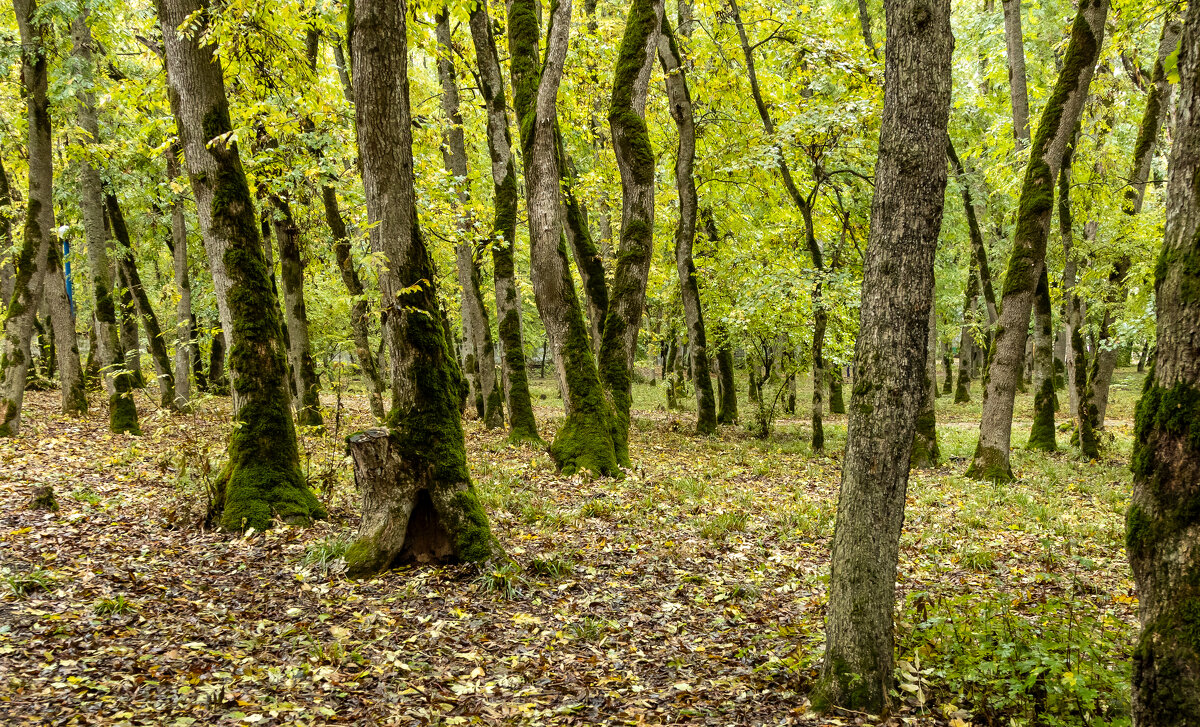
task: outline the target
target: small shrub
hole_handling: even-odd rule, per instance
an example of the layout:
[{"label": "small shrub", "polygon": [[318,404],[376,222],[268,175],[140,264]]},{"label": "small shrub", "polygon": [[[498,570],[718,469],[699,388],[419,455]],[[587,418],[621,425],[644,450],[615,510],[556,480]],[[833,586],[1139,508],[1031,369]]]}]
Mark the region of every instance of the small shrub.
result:
[{"label": "small shrub", "polygon": [[601,640],[607,633],[615,628],[616,624],[609,620],[590,616],[586,616],[580,620],[567,625],[565,631],[568,636],[576,640],[592,642]]}]

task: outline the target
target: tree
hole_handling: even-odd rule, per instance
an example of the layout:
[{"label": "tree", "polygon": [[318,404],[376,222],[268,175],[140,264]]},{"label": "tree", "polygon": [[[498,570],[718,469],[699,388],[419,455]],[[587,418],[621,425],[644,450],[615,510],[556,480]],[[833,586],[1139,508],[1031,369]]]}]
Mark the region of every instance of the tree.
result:
[{"label": "tree", "polygon": [[0,436],[15,436],[20,432],[22,403],[30,364],[30,343],[36,314],[42,295],[50,245],[55,245],[52,192],[53,177],[51,139],[51,122],[47,95],[48,81],[48,62],[46,46],[51,32],[48,18],[36,18],[37,6],[35,0],[13,0],[21,39],[21,78],[27,106],[28,132],[29,188],[22,245],[15,261],[14,293],[5,313],[3,347],[0,351]]},{"label": "tree", "polygon": [[941,225],[946,177],[946,133],[950,109],[952,40],[949,0],[887,0],[884,104],[867,251],[864,260],[862,306],[854,357],[856,376],[851,398],[833,547],[824,659],[812,702],[819,710],[837,706],[876,713],[886,710],[893,672],[893,616],[898,552],[917,411],[930,388],[926,372],[933,288],[933,260]]},{"label": "tree", "polygon": [[1200,197],[1194,183],[1200,171],[1200,5],[1191,4],[1185,12],[1178,62],[1180,89],[1167,192],[1167,214],[1162,249],[1154,272],[1157,321],[1157,353],[1136,412],[1133,456],[1134,490],[1127,514],[1126,547],[1139,594],[1141,631],[1133,655],[1133,720],[1142,727],[1200,724],[1200,547],[1200,389]]},{"label": "tree", "polygon": [[284,308],[288,346],[288,359],[295,385],[297,422],[304,426],[323,427],[324,423],[320,408],[320,384],[311,353],[308,318],[304,292],[304,263],[301,252],[301,231],[292,214],[291,207],[285,199],[276,194],[271,194],[269,203],[276,209],[271,220],[279,250]]},{"label": "tree", "polygon": [[[324,508],[307,488],[301,470],[287,383],[287,368],[278,306],[267,270],[255,212],[236,143],[228,138],[232,128],[222,72],[211,45],[201,43],[203,24],[199,0],[158,0],[157,7],[164,43],[170,97],[196,205],[223,328],[229,342],[235,426],[228,447],[229,460],[218,475],[212,513],[227,530],[264,529],[277,519],[296,524],[325,516]],[[188,28],[179,29],[190,18]]]},{"label": "tree", "polygon": [[[169,246],[172,253],[174,277],[179,293],[177,308],[175,364],[174,373],[175,407],[181,411],[186,411],[190,408],[192,359],[195,336],[191,286],[189,270],[188,244],[184,206],[178,196],[173,193],[170,202],[170,234],[168,238]],[[168,185],[181,175],[178,144],[172,144],[166,155]],[[203,375],[197,381],[197,387],[203,388]]]},{"label": "tree", "polygon": [[540,25],[533,0],[514,0],[509,8],[508,24],[514,104],[525,166],[525,187],[531,239],[531,271],[536,300],[556,367],[567,414],[550,447],[552,458],[565,475],[585,468],[597,475],[619,475],[619,462],[612,429],[614,413],[602,387],[583,314],[567,260],[560,206],[561,163],[558,141],[556,104],[570,29],[571,0],[561,0],[550,13],[544,63],[539,60]]},{"label": "tree", "polygon": [[1042,111],[1022,186],[1013,246],[1005,276],[1001,311],[994,330],[987,372],[979,441],[967,475],[976,479],[1007,481],[1014,479],[1009,462],[1013,406],[1016,392],[1024,367],[1024,356],[1035,290],[1045,260],[1046,242],[1054,204],[1054,185],[1066,147],[1080,118],[1102,42],[1109,5],[1107,0],[1081,0],[1073,25],[1063,66],[1051,95]]},{"label": "tree", "polygon": [[373,246],[388,258],[380,273],[384,329],[389,341],[392,401],[387,430],[371,430],[351,439],[351,452],[365,500],[357,538],[345,555],[349,575],[362,576],[386,570],[399,560],[451,559],[476,563],[492,557],[498,549],[467,469],[464,436],[460,416],[463,381],[444,314],[438,303],[435,271],[418,222],[414,184],[407,50],[407,3],[388,0],[359,0],[353,7],[350,29],[357,138]]}]

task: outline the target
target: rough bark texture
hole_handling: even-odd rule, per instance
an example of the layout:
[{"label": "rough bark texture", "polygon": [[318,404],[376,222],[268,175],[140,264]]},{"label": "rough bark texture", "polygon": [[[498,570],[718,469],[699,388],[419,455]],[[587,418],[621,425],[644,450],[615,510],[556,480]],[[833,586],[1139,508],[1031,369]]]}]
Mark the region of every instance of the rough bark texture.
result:
[{"label": "rough bark texture", "polygon": [[62,413],[68,415],[86,415],[88,405],[74,316],[66,288],[61,244],[55,239],[51,239],[47,255],[46,278],[43,285],[43,295],[49,308],[54,334],[56,358],[60,382]]},{"label": "rough bark texture", "polygon": [[936,365],[936,323],[935,308],[931,304],[929,319],[928,349],[926,365],[926,382],[925,393],[917,415],[910,464],[911,468],[935,468],[940,462],[940,452],[938,442],[936,424],[936,402],[937,394]]},{"label": "rough bark texture", "polygon": [[20,432],[22,403],[31,361],[30,344],[34,322],[41,297],[53,229],[51,125],[47,95],[47,58],[43,47],[51,31],[47,24],[34,24],[35,0],[14,0],[13,4],[21,38],[21,78],[27,106],[28,132],[29,189],[22,244],[15,261],[14,291],[5,313],[2,350],[0,348],[0,436],[15,436]]},{"label": "rough bark texture", "polygon": [[[682,57],[665,14],[657,41],[659,58],[664,71],[671,114],[679,131],[679,139],[675,171],[679,200],[680,216],[675,235],[675,258],[690,347],[692,376],[697,406],[697,434],[710,434],[716,432],[717,412],[709,363],[709,347],[692,250],[696,232],[698,204],[693,168],[695,152],[695,126],[692,104]],[[680,2],[680,14],[688,5]]]},{"label": "rough bark texture", "polygon": [[1054,388],[1052,307],[1046,266],[1043,264],[1035,292],[1033,388],[1034,394],[1034,417],[1027,447],[1034,450],[1053,451],[1057,449],[1055,438],[1055,423],[1056,397]]},{"label": "rough bark texture", "polygon": [[1046,243],[1054,204],[1054,186],[1064,153],[1081,115],[1101,46],[1109,5],[1107,0],[1082,0],[1076,16],[1062,69],[1041,115],[1022,186],[1013,248],[1005,276],[1002,310],[995,328],[985,386],[979,441],[967,475],[976,479],[1006,481],[1014,479],[1009,460],[1013,409],[1016,391],[1023,372],[1024,354],[1036,284],[1045,260]]},{"label": "rough bark texture", "polygon": [[487,109],[487,136],[494,190],[494,220],[491,246],[503,385],[507,407],[511,442],[542,443],[533,413],[529,388],[523,337],[520,294],[515,275],[514,250],[516,243],[516,219],[518,199],[515,165],[509,129],[503,76],[486,2],[481,1],[470,14],[470,24],[479,72],[480,89]]},{"label": "rough bark texture", "polygon": [[[377,431],[372,437],[386,453],[377,459],[388,464],[363,475],[364,508],[357,539],[345,555],[350,576],[360,576],[385,570],[405,554],[406,543],[415,551],[444,554],[456,560],[478,562],[492,557],[498,550],[467,470],[460,404],[463,381],[435,286],[437,276],[418,223],[414,184],[407,54],[407,3],[388,0],[358,0],[353,7],[351,45],[357,138],[373,249],[382,250],[387,261],[380,274],[385,332],[389,342],[392,399],[387,431]],[[423,541],[438,544],[430,547],[419,546]]]},{"label": "rough bark texture", "polygon": [[526,170],[525,188],[530,227],[532,276],[537,304],[557,370],[566,416],[550,448],[557,466],[567,475],[584,468],[598,475],[619,475],[618,461],[611,428],[614,415],[599,378],[582,309],[571,275],[560,218],[560,174],[557,144],[556,102],[568,43],[571,1],[561,0],[551,12],[544,66],[539,59],[539,24],[534,0],[513,0],[508,15],[514,101]]},{"label": "rough bark texture", "polygon": [[169,91],[215,289],[223,329],[229,337],[235,426],[228,447],[229,459],[217,479],[212,515],[219,513],[221,527],[229,530],[264,529],[276,519],[299,524],[325,515],[325,510],[306,486],[301,469],[287,386],[287,367],[278,305],[266,266],[253,203],[236,146],[218,138],[232,130],[221,69],[212,46],[199,45],[200,32],[181,38],[175,28],[203,7],[198,0],[158,0],[157,6],[165,47]]},{"label": "rough bark texture", "polygon": [[1021,0],[1002,0],[1010,92],[1010,97],[1013,119],[1013,134],[1019,149],[1030,144],[1029,107],[1021,11]]},{"label": "rough bark texture", "polygon": [[1139,594],[1141,630],[1133,656],[1133,722],[1140,727],[1195,727],[1200,724],[1200,236],[1200,196],[1194,183],[1200,171],[1200,4],[1190,4],[1186,11],[1179,58],[1180,93],[1168,184],[1166,222],[1163,245],[1155,271],[1157,347],[1154,363],[1136,412],[1133,458],[1134,491],[1127,513],[1126,548]]},{"label": "rough bark texture", "polygon": [[320,408],[320,383],[312,356],[304,291],[304,263],[302,259],[300,229],[293,217],[290,206],[286,200],[273,195],[271,201],[276,213],[272,216],[272,225],[279,251],[285,321],[287,333],[289,366],[294,380],[296,396],[295,407],[297,424],[304,426],[322,427],[324,423]]},{"label": "rough bark texture", "polygon": [[847,440],[833,546],[826,626],[826,651],[812,704],[823,711],[836,706],[877,714],[886,711],[893,677],[893,617],[898,553],[917,410],[932,388],[926,374],[933,287],[933,260],[941,225],[946,177],[946,137],[951,91],[952,37],[949,0],[887,0],[886,7],[885,88],[869,239],[865,260],[860,326],[854,354],[855,379],[848,418]]},{"label": "rough bark texture", "polygon": [[461,207],[458,213],[458,232],[460,239],[455,246],[458,278],[462,293],[462,315],[464,334],[475,361],[483,407],[482,419],[487,428],[498,428],[504,425],[502,386],[495,365],[495,349],[491,332],[491,325],[481,289],[479,266],[475,256],[482,248],[469,238],[472,226],[467,207],[470,201],[467,174],[467,156],[453,54],[449,10],[444,6],[437,19],[438,60],[438,74],[442,89],[442,108],[447,125],[443,135],[443,158],[447,170],[454,178]]},{"label": "rough bark texture", "polygon": [[[192,344],[194,336],[186,224],[184,205],[179,198],[173,196],[170,202],[171,216],[169,241],[173,259],[173,269],[176,286],[179,292],[179,300],[177,304],[176,343],[174,368],[175,407],[181,411],[187,411],[191,405]],[[178,162],[179,148],[174,143],[166,154],[168,179],[173,180],[183,174]]]},{"label": "rough bark texture", "polygon": [[858,0],[858,12],[861,32],[865,46],[873,58],[878,58],[878,51],[873,36],[870,13],[867,4],[866,0]]},{"label": "rough bark texture", "polygon": [[979,225],[972,194],[966,175],[966,171],[954,148],[951,141],[948,147],[948,158],[954,168],[955,178],[960,191],[968,224],[968,230],[973,252],[973,266],[978,279],[978,290],[984,296],[989,326],[993,326],[998,318],[998,311],[986,245]]},{"label": "rough bark texture", "polygon": [[[122,267],[117,263],[114,267],[114,276],[117,284],[119,336],[124,366],[129,373],[134,388],[140,389],[145,387],[146,383],[142,368],[142,353],[137,312],[130,286]],[[106,222],[109,217],[105,214]],[[117,257],[121,256],[118,250]]]},{"label": "rough bark texture", "polygon": [[662,0],[632,0],[613,76],[612,95],[608,115],[614,150],[622,184],[622,219],[613,286],[603,329],[598,372],[614,403],[613,440],[619,464],[629,466],[628,439],[629,418],[632,399],[632,372],[653,252],[655,161],[644,116],[650,77],[656,57],[663,14]]},{"label": "rough bark texture", "polygon": [[131,241],[118,200],[113,193],[105,193],[105,207],[111,224],[114,237],[118,245],[118,263],[146,333],[160,393],[160,406],[169,410],[176,410],[172,364],[166,348],[166,342],[137,268]]},{"label": "rough bark texture", "polygon": [[[12,221],[7,210],[12,203],[12,196],[7,172],[0,159],[0,236],[0,243],[7,252],[12,246]],[[0,305],[7,307],[11,300],[15,284],[16,273],[12,258],[5,254],[0,261]]]}]

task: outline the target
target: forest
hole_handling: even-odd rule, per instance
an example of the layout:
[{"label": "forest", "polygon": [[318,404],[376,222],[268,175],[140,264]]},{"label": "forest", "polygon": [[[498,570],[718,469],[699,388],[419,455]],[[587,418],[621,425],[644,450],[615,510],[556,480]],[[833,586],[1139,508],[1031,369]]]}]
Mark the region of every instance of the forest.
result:
[{"label": "forest", "polygon": [[646,724],[1200,727],[1200,5],[1161,0],[582,0],[14,0],[0,9],[0,715],[6,725]]}]

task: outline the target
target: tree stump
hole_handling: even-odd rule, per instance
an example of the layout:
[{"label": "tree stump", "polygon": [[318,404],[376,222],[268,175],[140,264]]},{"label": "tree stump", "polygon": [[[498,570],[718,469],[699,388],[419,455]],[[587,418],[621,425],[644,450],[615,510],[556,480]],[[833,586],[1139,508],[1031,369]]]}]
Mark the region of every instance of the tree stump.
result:
[{"label": "tree stump", "polygon": [[34,492],[34,497],[28,502],[28,509],[55,512],[59,511],[59,506],[57,502],[55,494],[51,486],[47,485],[37,488]]}]

